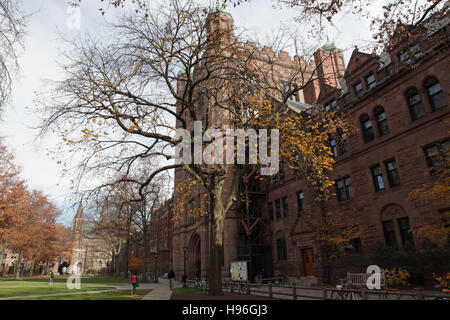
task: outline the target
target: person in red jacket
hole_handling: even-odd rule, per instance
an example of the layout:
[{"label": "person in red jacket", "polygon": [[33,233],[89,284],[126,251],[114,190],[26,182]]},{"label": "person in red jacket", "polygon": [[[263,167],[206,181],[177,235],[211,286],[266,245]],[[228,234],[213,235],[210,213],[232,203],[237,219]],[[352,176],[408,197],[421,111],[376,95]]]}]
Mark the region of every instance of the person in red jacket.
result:
[{"label": "person in red jacket", "polygon": [[132,293],[133,295],[136,294],[137,281],[138,281],[137,273],[135,272],[134,271],[131,277],[132,289]]}]

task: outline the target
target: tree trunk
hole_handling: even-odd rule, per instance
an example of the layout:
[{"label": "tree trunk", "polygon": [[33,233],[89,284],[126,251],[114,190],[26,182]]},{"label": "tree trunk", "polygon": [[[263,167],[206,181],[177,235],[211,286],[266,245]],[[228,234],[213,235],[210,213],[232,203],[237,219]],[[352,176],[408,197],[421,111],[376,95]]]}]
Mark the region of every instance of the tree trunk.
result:
[{"label": "tree trunk", "polygon": [[113,276],[116,269],[115,266],[116,260],[116,256],[114,250],[112,250],[111,255],[111,261],[109,273],[112,277]]},{"label": "tree trunk", "polygon": [[29,276],[32,277],[34,272],[35,261],[35,257],[37,256],[33,255],[30,268]]},{"label": "tree trunk", "polygon": [[222,284],[222,264],[221,264],[223,224],[224,220],[225,209],[221,198],[222,184],[217,184],[210,194],[211,202],[211,212],[210,243],[210,261],[208,282],[209,284],[209,290],[208,294],[215,296],[223,295]]},{"label": "tree trunk", "polygon": [[[144,250],[143,257],[143,273],[147,272],[147,251],[148,247],[147,240],[147,233],[148,231],[146,226],[144,226],[143,231]],[[147,221],[144,221],[144,225],[146,225]]]},{"label": "tree trunk", "polygon": [[22,250],[19,251],[19,256],[18,256],[16,272],[15,277],[17,279],[19,279],[21,274],[21,264],[22,254]]},{"label": "tree trunk", "polygon": [[128,270],[129,252],[129,237],[128,235],[126,240],[125,247],[125,252],[124,271],[123,269],[124,274],[124,278],[128,278]]}]

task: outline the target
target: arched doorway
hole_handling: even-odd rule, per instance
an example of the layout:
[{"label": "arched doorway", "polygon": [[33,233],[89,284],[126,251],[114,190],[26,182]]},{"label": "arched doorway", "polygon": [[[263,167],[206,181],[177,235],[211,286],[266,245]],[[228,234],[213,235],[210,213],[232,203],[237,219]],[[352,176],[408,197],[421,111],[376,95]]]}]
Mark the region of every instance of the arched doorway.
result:
[{"label": "arched doorway", "polygon": [[187,252],[187,265],[188,263],[187,272],[187,276],[191,279],[195,279],[197,275],[201,277],[202,264],[201,257],[201,241],[199,233],[193,233],[190,239]]}]

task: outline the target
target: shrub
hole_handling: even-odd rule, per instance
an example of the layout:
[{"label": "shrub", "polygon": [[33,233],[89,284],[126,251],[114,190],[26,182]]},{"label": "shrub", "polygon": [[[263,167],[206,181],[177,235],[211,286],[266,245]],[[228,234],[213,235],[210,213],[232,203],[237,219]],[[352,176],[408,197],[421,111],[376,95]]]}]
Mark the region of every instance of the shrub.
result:
[{"label": "shrub", "polygon": [[410,274],[406,270],[399,268],[395,268],[395,267],[390,270],[388,269],[382,269],[381,271],[385,274],[387,287],[391,288],[401,286],[405,286],[409,284],[408,278],[409,280]]}]

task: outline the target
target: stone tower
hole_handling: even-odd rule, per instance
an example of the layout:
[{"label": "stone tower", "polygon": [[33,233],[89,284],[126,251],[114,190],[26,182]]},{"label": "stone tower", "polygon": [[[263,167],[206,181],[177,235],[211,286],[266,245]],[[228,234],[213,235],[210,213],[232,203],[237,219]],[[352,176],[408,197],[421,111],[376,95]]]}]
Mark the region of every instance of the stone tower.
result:
[{"label": "stone tower", "polygon": [[314,56],[317,69],[318,77],[320,86],[327,85],[334,87],[340,87],[340,82],[343,78],[345,71],[345,65],[343,53],[342,49],[337,48],[334,42],[327,39],[327,43],[315,52]]},{"label": "stone tower", "polygon": [[210,10],[207,18],[208,28],[208,36],[216,40],[219,39],[222,41],[226,41],[231,42],[234,37],[234,21],[230,12],[223,7],[218,4]]},{"label": "stone tower", "polygon": [[82,202],[80,202],[77,212],[74,219],[73,230],[73,235],[75,243],[76,248],[81,248],[81,244],[83,235],[84,221],[84,214],[82,206]]}]

